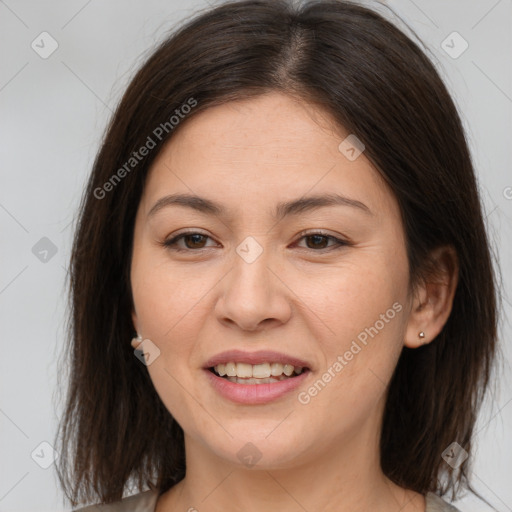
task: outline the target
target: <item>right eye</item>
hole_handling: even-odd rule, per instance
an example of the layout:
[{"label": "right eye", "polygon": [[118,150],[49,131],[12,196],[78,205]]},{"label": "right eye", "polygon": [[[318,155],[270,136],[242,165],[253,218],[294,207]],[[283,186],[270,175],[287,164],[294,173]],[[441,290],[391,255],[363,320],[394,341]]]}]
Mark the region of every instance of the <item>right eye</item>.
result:
[{"label": "right eye", "polygon": [[[211,239],[212,238],[204,234],[197,232],[193,232],[192,231],[188,232],[182,233],[162,243],[162,245],[171,250],[182,251],[191,251],[198,250],[206,248],[204,245],[207,239]],[[185,245],[183,248],[183,245],[179,246],[178,243],[182,241]]]}]

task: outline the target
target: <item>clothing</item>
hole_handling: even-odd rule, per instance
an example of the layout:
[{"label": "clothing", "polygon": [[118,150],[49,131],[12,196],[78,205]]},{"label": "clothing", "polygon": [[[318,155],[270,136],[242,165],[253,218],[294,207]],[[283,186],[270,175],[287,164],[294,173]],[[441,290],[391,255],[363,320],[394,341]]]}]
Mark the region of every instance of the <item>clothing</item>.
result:
[{"label": "clothing", "polygon": [[[158,498],[158,490],[150,490],[133,495],[111,504],[103,505],[94,505],[74,510],[73,512],[154,512]],[[427,493],[426,498],[426,512],[460,512],[459,510],[446,502],[438,496],[432,493]]]},{"label": "clothing", "polygon": [[158,490],[155,489],[136,494],[116,502],[104,505],[93,505],[73,510],[73,512],[154,512],[158,498]]}]

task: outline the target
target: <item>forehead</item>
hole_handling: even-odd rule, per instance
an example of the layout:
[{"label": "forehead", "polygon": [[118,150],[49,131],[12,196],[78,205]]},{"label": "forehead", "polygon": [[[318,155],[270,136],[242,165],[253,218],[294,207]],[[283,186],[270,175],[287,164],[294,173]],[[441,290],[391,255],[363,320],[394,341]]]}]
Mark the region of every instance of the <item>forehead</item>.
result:
[{"label": "forehead", "polygon": [[219,202],[227,203],[227,207],[250,209],[252,205],[260,205],[266,202],[275,203],[309,194],[337,193],[381,207],[393,208],[394,197],[379,173],[362,152],[356,159],[346,157],[344,142],[350,134],[342,127],[336,124],[330,115],[318,107],[283,94],[274,92],[262,96],[228,103],[206,109],[187,120],[163,148],[150,169],[145,189],[146,214],[158,198],[168,193],[182,192],[204,196]]}]

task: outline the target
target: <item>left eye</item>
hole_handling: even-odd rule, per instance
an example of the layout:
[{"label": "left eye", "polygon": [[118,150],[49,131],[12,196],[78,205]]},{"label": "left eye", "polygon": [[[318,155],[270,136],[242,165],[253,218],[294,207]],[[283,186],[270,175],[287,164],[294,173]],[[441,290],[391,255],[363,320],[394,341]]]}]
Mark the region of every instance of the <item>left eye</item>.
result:
[{"label": "left eye", "polygon": [[320,249],[320,250],[328,248],[329,246],[327,244],[331,241],[335,243],[330,247],[337,246],[347,245],[347,243],[335,237],[330,235],[326,235],[319,233],[314,233],[312,234],[307,234],[300,238],[300,240],[306,240],[306,244],[307,248],[314,249]]},{"label": "left eye", "polygon": [[[180,234],[173,238],[164,242],[162,245],[170,249],[178,251],[197,250],[204,249],[207,240],[212,238],[201,233],[193,232],[189,232]],[[306,248],[318,251],[348,245],[348,242],[337,238],[333,236],[320,233],[310,233],[299,238],[299,241],[306,240]],[[177,244],[183,240],[185,247],[184,247]],[[332,241],[331,245],[328,244]]]}]

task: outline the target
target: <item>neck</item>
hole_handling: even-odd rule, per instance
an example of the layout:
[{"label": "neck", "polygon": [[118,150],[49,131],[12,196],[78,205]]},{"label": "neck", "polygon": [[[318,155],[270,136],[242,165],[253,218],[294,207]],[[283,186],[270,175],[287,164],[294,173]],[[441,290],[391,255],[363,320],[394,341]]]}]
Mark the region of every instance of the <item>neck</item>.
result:
[{"label": "neck", "polygon": [[240,510],[247,512],[257,512],[270,508],[285,512],[321,510],[325,512],[364,512],[377,509],[381,512],[425,512],[425,500],[422,495],[395,485],[381,471],[379,460],[379,441],[374,428],[367,428],[366,431],[334,444],[340,448],[333,451],[331,443],[322,448],[316,446],[312,453],[303,453],[290,465],[247,468],[230,462],[214,454],[186,436],[185,441],[187,464],[187,474],[183,480],[161,496],[157,504],[156,512],[173,512],[177,510],[209,512],[230,512]]}]

